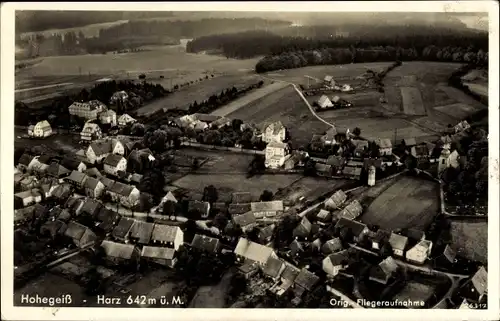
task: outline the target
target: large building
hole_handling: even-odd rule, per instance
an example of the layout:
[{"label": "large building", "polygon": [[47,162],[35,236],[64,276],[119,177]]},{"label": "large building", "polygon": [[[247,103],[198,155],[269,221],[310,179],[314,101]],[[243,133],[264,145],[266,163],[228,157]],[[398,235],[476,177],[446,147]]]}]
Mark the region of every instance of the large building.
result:
[{"label": "large building", "polygon": [[51,135],[52,135],[52,128],[48,121],[47,120],[43,120],[43,121],[38,122],[34,125],[29,126],[28,129],[28,134],[30,137],[43,138],[47,137]]},{"label": "large building", "polygon": [[106,106],[101,102],[97,100],[94,100],[86,102],[75,102],[69,107],[69,111],[70,115],[78,116],[87,120],[93,120],[97,119],[100,113],[106,110]]}]

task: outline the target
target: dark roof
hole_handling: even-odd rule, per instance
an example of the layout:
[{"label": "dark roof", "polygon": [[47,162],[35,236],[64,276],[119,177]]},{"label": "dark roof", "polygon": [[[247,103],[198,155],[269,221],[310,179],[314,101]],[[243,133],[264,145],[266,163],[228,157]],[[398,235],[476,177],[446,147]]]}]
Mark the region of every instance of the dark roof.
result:
[{"label": "dark roof", "polygon": [[380,229],[372,236],[373,241],[380,243],[381,242],[388,241],[390,237],[391,233],[391,232],[381,229]]},{"label": "dark roof", "polygon": [[300,270],[296,267],[288,263],[286,263],[286,266],[281,275],[281,279],[282,278],[291,282],[292,282],[296,279],[300,272]]},{"label": "dark roof", "polygon": [[251,203],[252,201],[252,197],[251,193],[247,192],[236,192],[232,194],[232,203],[236,204],[247,203]]},{"label": "dark roof", "polygon": [[26,153],[23,153],[19,160],[19,164],[27,166],[30,164],[34,157],[35,156],[30,155]]},{"label": "dark roof", "polygon": [[54,177],[59,178],[72,172],[61,165],[60,165],[56,163],[52,163],[47,169],[47,174],[50,176]]},{"label": "dark roof", "polygon": [[258,233],[258,236],[261,241],[267,241],[267,239],[271,238],[273,234],[275,227],[276,227],[275,224],[272,224],[262,228],[261,227]]},{"label": "dark roof", "polygon": [[275,258],[271,256],[267,261],[263,270],[263,273],[273,278],[279,277],[284,267],[284,262],[277,258]]},{"label": "dark roof", "polygon": [[305,268],[300,271],[300,272],[295,280],[295,284],[298,285],[307,290],[312,290],[319,280],[319,277],[314,274],[306,269]]},{"label": "dark roof", "polygon": [[66,157],[61,160],[60,164],[66,168],[70,170],[77,170],[79,165],[82,163],[82,162],[74,158],[73,158]]},{"label": "dark roof", "polygon": [[328,255],[326,259],[328,259],[331,263],[334,266],[343,265],[347,264],[349,258],[347,254],[348,252],[345,250],[338,252]]},{"label": "dark roof", "polygon": [[49,210],[46,206],[39,204],[35,204],[34,209],[34,213],[36,217],[40,217],[46,214]]},{"label": "dark roof", "polygon": [[75,182],[79,184],[82,184],[87,177],[86,175],[78,171],[74,170],[73,170],[67,179],[71,181]]},{"label": "dark roof", "polygon": [[103,176],[99,178],[99,182],[100,180],[108,190],[109,189],[114,185],[115,181],[104,176]]},{"label": "dark roof", "polygon": [[93,167],[92,168],[88,168],[88,169],[84,171],[85,174],[90,177],[99,178],[103,176],[97,168]]},{"label": "dark roof", "polygon": [[210,252],[217,252],[219,245],[219,239],[206,236],[198,234],[196,234],[193,239],[191,245],[191,247],[205,251]]},{"label": "dark roof", "polygon": [[74,221],[70,221],[64,234],[64,235],[76,240],[80,240],[83,236],[87,228],[87,227],[81,224]]},{"label": "dark roof", "polygon": [[250,211],[251,209],[251,203],[244,203],[242,204],[229,204],[228,211],[231,215],[240,214],[242,214]]},{"label": "dark roof", "polygon": [[104,240],[101,244],[107,256],[112,257],[125,259],[129,259],[132,258],[133,253],[135,249],[135,246],[130,244],[125,244],[114,242],[108,240]]},{"label": "dark roof", "polygon": [[67,220],[71,219],[71,213],[66,209],[62,209],[60,213],[58,214],[57,219],[63,221],[69,221]]},{"label": "dark roof", "polygon": [[107,140],[104,140],[100,141],[96,141],[91,143],[89,147],[90,148],[93,150],[96,156],[100,156],[111,153],[112,149],[111,141]]},{"label": "dark roof", "polygon": [[344,218],[340,218],[335,227],[338,228],[346,227],[350,229],[355,236],[359,236],[361,233],[366,227],[366,225],[362,223],[352,220]]},{"label": "dark roof", "polygon": [[123,158],[124,160],[124,157],[120,155],[115,154],[111,154],[107,156],[104,161],[104,164],[111,166],[116,167]]},{"label": "dark roof", "polygon": [[293,231],[293,235],[296,236],[306,237],[311,233],[311,229],[312,225],[310,221],[304,216],[300,222]]},{"label": "dark roof", "polygon": [[96,221],[103,222],[108,222],[112,224],[117,221],[120,216],[117,212],[111,210],[106,208],[107,207],[101,207],[95,218]]},{"label": "dark roof", "polygon": [[323,254],[329,254],[333,253],[342,249],[342,244],[339,238],[335,238],[325,242],[322,246],[321,250]]},{"label": "dark roof", "polygon": [[102,204],[95,200],[91,199],[87,199],[84,203],[81,209],[82,214],[83,213],[86,213],[92,216],[98,215],[97,214],[102,207]]},{"label": "dark roof", "polygon": [[96,190],[95,189],[98,185],[99,183],[103,184],[97,179],[92,177],[88,177],[85,182],[84,185],[84,187],[92,190]]},{"label": "dark roof", "polygon": [[181,232],[180,228],[177,226],[172,226],[160,224],[155,224],[152,232],[152,236],[151,239],[156,241],[169,242],[174,242],[176,237],[179,232]]},{"label": "dark roof", "polygon": [[209,203],[208,202],[200,201],[190,201],[188,206],[189,210],[189,211],[194,210],[201,211],[199,212],[204,213],[208,212],[209,207]]},{"label": "dark roof", "polygon": [[118,225],[114,228],[112,233],[113,237],[120,238],[125,238],[126,236],[130,231],[135,221],[135,220],[129,218],[123,217],[121,217],[119,223],[118,221]]},{"label": "dark roof", "polygon": [[374,166],[376,168],[380,168],[382,165],[382,159],[378,158],[377,159],[369,158],[365,158],[364,161],[363,168],[366,170],[368,170],[370,166]]},{"label": "dark roof", "polygon": [[425,232],[417,229],[411,228],[407,230],[406,236],[410,239],[416,240],[420,241],[421,239],[425,238]]},{"label": "dark roof", "polygon": [[126,197],[130,196],[131,192],[133,191],[134,187],[120,182],[114,182],[110,189],[109,187],[109,192],[112,192]]},{"label": "dark roof", "polygon": [[50,164],[50,162],[52,158],[51,156],[47,155],[42,155],[38,157],[38,161],[43,164]]},{"label": "dark roof", "polygon": [[130,232],[130,237],[138,239],[138,243],[146,244],[150,242],[154,226],[154,224],[152,223],[140,221],[135,221]]},{"label": "dark roof", "polygon": [[403,139],[404,144],[408,147],[411,146],[413,146],[417,144],[415,138],[407,138]]},{"label": "dark roof", "polygon": [[329,156],[327,160],[326,164],[329,165],[336,167],[340,167],[344,165],[346,161],[345,160],[343,157],[339,156]]},{"label": "dark roof", "polygon": [[256,219],[252,212],[246,212],[248,213],[233,216],[233,222],[241,227],[245,227],[245,226],[256,223]]}]

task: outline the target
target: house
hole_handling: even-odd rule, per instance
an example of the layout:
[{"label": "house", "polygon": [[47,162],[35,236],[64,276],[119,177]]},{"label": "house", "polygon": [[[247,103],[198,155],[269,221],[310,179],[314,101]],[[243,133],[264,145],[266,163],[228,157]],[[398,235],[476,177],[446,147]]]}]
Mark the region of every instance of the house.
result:
[{"label": "house", "polygon": [[24,191],[32,189],[38,187],[40,183],[39,183],[38,179],[34,176],[25,176],[27,177],[23,177],[19,184],[21,192],[22,191]]},{"label": "house", "polygon": [[318,283],[320,278],[305,268],[303,268],[297,276],[294,281],[293,287],[293,291],[295,295],[295,302],[291,302],[295,304],[300,303],[300,299],[303,295],[303,294],[307,292],[311,292]]},{"label": "house", "polygon": [[97,224],[97,228],[98,228],[103,231],[107,234],[112,232],[116,225],[119,221],[121,217],[117,212],[108,209],[104,207],[101,207],[95,218],[95,220]]},{"label": "house", "polygon": [[209,126],[208,125],[206,122],[200,121],[199,122],[198,120],[191,124],[192,128],[197,132],[200,132],[205,130],[208,129]]},{"label": "house", "polygon": [[421,241],[426,239],[425,232],[421,230],[412,228],[411,228],[406,231],[406,236],[407,236],[409,240],[414,240],[417,242]]},{"label": "house", "polygon": [[443,149],[447,149],[447,150],[451,149],[451,145],[452,141],[451,137],[447,135],[443,136],[441,136],[440,140],[438,142]]},{"label": "house", "polygon": [[103,183],[105,187],[105,188],[108,192],[112,187],[114,185],[115,181],[108,178],[104,176],[103,176],[99,178],[99,181]]},{"label": "house", "polygon": [[456,259],[457,251],[448,244],[447,244],[443,252],[443,256],[451,263],[455,263],[456,261]]},{"label": "house", "polygon": [[422,240],[413,247],[409,249],[406,253],[406,259],[410,262],[421,264],[422,264],[426,261],[429,256],[431,252],[432,246],[432,242],[427,240]]},{"label": "house", "polygon": [[344,228],[347,228],[352,234],[353,238],[355,242],[359,242],[365,234],[367,234],[369,230],[365,224],[352,220],[344,218],[341,217],[337,223],[336,222],[335,228],[340,230]]},{"label": "house", "polygon": [[50,156],[46,155],[42,155],[38,157],[35,157],[33,161],[31,162],[29,167],[28,169],[32,172],[40,174],[45,174],[45,173],[49,166],[50,162]]},{"label": "house", "polygon": [[375,140],[375,144],[378,146],[379,150],[381,156],[388,155],[392,155],[392,143],[390,139],[384,138],[378,138]]},{"label": "house", "polygon": [[407,149],[413,147],[417,145],[416,140],[415,138],[406,138],[402,140],[402,142],[403,146]]},{"label": "house", "polygon": [[236,193],[232,193],[231,201],[233,204],[250,203],[252,202],[252,197],[251,193],[247,192],[234,192]]},{"label": "house", "polygon": [[341,190],[337,190],[330,198],[326,200],[325,205],[325,209],[329,210],[333,210],[340,209],[342,205],[343,205],[347,198],[347,195]]},{"label": "house", "polygon": [[286,129],[282,122],[281,121],[277,121],[277,122],[272,123],[264,127],[262,135],[262,140],[267,143],[272,142],[280,142],[280,143],[284,141],[286,137]]},{"label": "house", "polygon": [[136,122],[136,120],[129,115],[128,114],[124,114],[119,117],[118,117],[117,121],[119,126],[121,127],[125,127],[130,124],[132,124]]},{"label": "house", "polygon": [[329,156],[326,162],[327,165],[331,166],[332,170],[332,173],[335,175],[341,173],[341,171],[343,168],[346,162],[345,158],[339,156],[331,155],[333,156]]},{"label": "house", "polygon": [[481,266],[471,279],[464,284],[460,290],[460,294],[464,297],[470,302],[479,303],[487,302],[488,288],[488,273],[484,266]]},{"label": "house", "polygon": [[295,239],[289,244],[290,253],[292,257],[296,257],[300,255],[300,254],[304,252],[304,248],[302,244],[296,239]]},{"label": "house", "polygon": [[129,235],[133,225],[134,225],[135,221],[134,219],[129,218],[125,217],[121,217],[118,223],[118,224],[113,230],[111,234],[113,238],[120,241],[124,243],[128,243],[129,239]]},{"label": "house", "polygon": [[159,244],[178,250],[184,241],[184,234],[182,230],[181,230],[179,226],[172,226],[161,224],[155,224],[152,231],[151,240],[153,244]]},{"label": "house", "polygon": [[83,186],[85,190],[85,194],[90,197],[95,198],[99,198],[102,194],[103,193],[105,188],[104,184],[97,179],[92,177],[87,177]]},{"label": "house", "polygon": [[61,160],[60,165],[61,165],[69,170],[74,171],[84,172],[87,168],[86,164],[82,161],[74,158],[68,157],[66,157]]},{"label": "house", "polygon": [[391,233],[387,231],[382,229],[378,229],[376,233],[373,234],[371,238],[372,244],[372,249],[376,250],[380,250],[382,246],[385,242],[388,242],[391,235]]},{"label": "house", "polygon": [[322,244],[321,251],[324,255],[328,255],[339,251],[342,250],[342,243],[340,239],[341,238],[335,238],[330,240],[329,240]]},{"label": "house", "polygon": [[88,120],[93,120],[97,119],[98,114],[104,111],[106,107],[104,104],[96,100],[86,102],[75,102],[69,106],[69,114]]},{"label": "house", "polygon": [[258,202],[254,202],[250,203],[251,210],[254,215],[256,218],[269,217],[273,217],[277,215],[282,213],[284,209],[283,203],[284,202],[280,200],[276,200],[274,201]]},{"label": "house", "polygon": [[62,185],[58,185],[52,192],[52,197],[57,199],[60,200],[64,200],[68,198],[71,194],[72,192],[71,185],[67,184],[60,184]]},{"label": "house", "polygon": [[133,244],[124,244],[111,241],[105,240],[101,242],[101,246],[104,250],[105,253],[108,260],[116,264],[129,263],[139,259],[140,253]]},{"label": "house", "polygon": [[41,235],[44,235],[49,236],[53,239],[54,239],[59,235],[64,235],[65,230],[67,229],[67,225],[63,221],[57,220],[51,220],[46,222],[41,226],[40,231]]},{"label": "house", "polygon": [[390,278],[395,274],[398,269],[398,265],[392,257],[388,257],[382,261],[377,265],[371,268],[369,275],[369,280],[371,280],[383,284],[387,284]]},{"label": "house", "polygon": [[78,171],[73,170],[71,173],[65,180],[72,185],[78,188],[82,188],[83,187],[85,182],[88,177],[84,174]]},{"label": "house", "polygon": [[267,226],[259,229],[257,236],[260,243],[265,244],[266,244],[271,241],[273,235],[274,229],[275,231],[276,226],[275,224],[271,224]]},{"label": "house", "polygon": [[109,174],[111,175],[118,176],[119,171],[120,172],[126,172],[127,168],[127,161],[123,156],[114,154],[109,154],[105,159],[103,163],[104,165],[104,171]]},{"label": "house", "polygon": [[321,109],[333,107],[333,103],[330,100],[326,95],[322,95],[316,102],[317,106]]},{"label": "house", "polygon": [[240,226],[243,232],[247,232],[251,230],[257,225],[255,216],[254,216],[252,212],[246,212],[248,213],[233,216],[232,219],[233,224]]},{"label": "house", "polygon": [[102,132],[99,126],[96,123],[86,122],[82,130],[80,135],[82,141],[87,141],[89,142],[93,140],[100,139],[102,136]]},{"label": "house", "polygon": [[430,156],[430,152],[427,145],[415,145],[417,146],[412,146],[410,150],[410,154],[414,157],[420,162],[428,160]]},{"label": "house", "polygon": [[457,150],[454,150],[449,156],[447,161],[448,167],[456,168],[460,167],[460,160],[461,156],[459,154]]},{"label": "house", "polygon": [[265,151],[265,164],[266,168],[278,168],[283,166],[290,153],[288,144],[276,141],[272,141],[267,144]]},{"label": "house", "polygon": [[392,232],[389,238],[389,243],[391,246],[393,250],[394,255],[402,257],[404,256],[404,252],[406,248],[408,242],[408,238],[405,236],[400,235]]},{"label": "house", "polygon": [[316,171],[318,175],[329,177],[332,176],[333,172],[332,166],[330,165],[325,164],[321,163],[316,163],[315,166]]},{"label": "house", "polygon": [[354,150],[354,156],[359,158],[361,157],[365,154],[369,147],[369,142],[365,140],[359,140],[353,139],[351,141],[355,147]]},{"label": "house", "polygon": [[54,162],[55,163],[50,164],[46,172],[48,176],[60,180],[67,176],[71,173],[71,171],[63,166]]},{"label": "house", "polygon": [[163,208],[165,203],[170,201],[171,202],[176,203],[178,202],[176,198],[170,190],[162,199],[160,202],[160,204],[158,206],[158,210],[161,212],[163,212]]},{"label": "house", "polygon": [[334,76],[327,75],[325,76],[323,81],[324,85],[328,86],[333,87],[337,84],[336,83],[333,77]]},{"label": "house", "polygon": [[311,229],[312,225],[310,221],[304,216],[300,222],[295,228],[293,231],[293,237],[297,239],[303,239],[307,240],[309,236],[311,233]]},{"label": "house", "polygon": [[258,263],[256,264],[265,265],[269,258],[269,257],[273,257],[277,258],[277,256],[272,248],[250,241],[245,238],[240,238],[234,251],[235,255],[237,256],[237,260],[241,262],[246,259]]},{"label": "house", "polygon": [[18,193],[14,194],[14,203],[16,208],[25,207],[26,207],[35,203],[38,203],[42,201],[42,196],[40,192],[35,189],[31,189]]},{"label": "house", "polygon": [[209,202],[193,200],[188,202],[188,211],[194,211],[200,214],[202,218],[206,218],[209,216],[210,212],[210,204]]},{"label": "house", "polygon": [[284,262],[281,259],[277,258],[271,256],[266,263],[262,269],[263,274],[268,277],[274,280],[277,280],[286,267]]},{"label": "house", "polygon": [[330,145],[328,146],[334,145],[336,144],[336,140],[335,138],[337,134],[337,131],[335,127],[332,127],[326,131],[324,135],[320,137],[320,139],[324,145]]},{"label": "house", "polygon": [[141,221],[136,220],[132,226],[132,228],[130,231],[129,238],[131,242],[134,242],[140,244],[147,244],[150,242],[152,234],[154,228],[154,224],[152,223]]},{"label": "house", "polygon": [[[136,187],[118,182],[114,182],[112,186],[107,191],[110,196],[114,202],[119,202],[124,206],[130,208],[138,204],[139,202],[140,192]],[[104,186],[106,184],[103,182]]]},{"label": "house", "polygon": [[470,128],[470,127],[469,123],[465,120],[462,121],[458,123],[458,124],[454,126],[454,129],[455,133],[459,133],[464,131]]},{"label": "house", "polygon": [[367,171],[368,171],[371,166],[375,167],[375,169],[381,169],[383,163],[381,158],[365,158],[363,161],[363,169]]},{"label": "house", "polygon": [[115,127],[117,124],[117,117],[116,112],[110,109],[108,110],[103,112],[99,114],[99,120],[101,124],[108,124],[112,126],[110,127]]},{"label": "house", "polygon": [[248,280],[259,271],[259,266],[253,263],[248,262],[246,263],[245,263],[239,267],[238,268],[238,272],[242,275]]},{"label": "house", "polygon": [[285,293],[291,288],[300,272],[300,270],[296,267],[287,262],[283,262],[285,263],[285,267],[280,277],[279,281],[274,284],[269,290],[272,293],[279,297]]},{"label": "house", "polygon": [[193,239],[191,243],[191,247],[199,250],[202,251],[210,253],[216,253],[218,252],[221,245],[219,239],[203,235],[197,234],[196,234]]},{"label": "house", "polygon": [[321,209],[318,213],[316,217],[317,219],[318,220],[322,222],[331,222],[332,218],[332,215],[330,211],[323,209]]},{"label": "house", "polygon": [[[292,151],[291,155],[285,159],[283,166],[284,169],[289,170],[293,169],[297,166],[303,166],[303,158],[304,158],[300,153],[293,151]],[[301,163],[302,161],[302,165]]]},{"label": "house", "polygon": [[352,91],[352,87],[348,84],[344,84],[343,86],[342,84],[341,91],[343,92],[347,92]]},{"label": "house", "polygon": [[91,164],[98,163],[99,163],[108,156],[111,152],[111,141],[109,140],[99,140],[101,141],[96,141],[91,143],[87,148],[85,154],[87,159]]},{"label": "house", "polygon": [[76,212],[77,215],[84,214],[86,214],[93,218],[96,216],[101,209],[103,207],[101,203],[95,200],[91,199],[87,199],[83,202],[83,206],[80,207]]},{"label": "house", "polygon": [[333,253],[328,255],[322,262],[322,268],[325,273],[330,277],[335,277],[340,271],[348,266],[348,262],[347,249],[342,251]]},{"label": "house", "polygon": [[44,138],[49,136],[53,134],[52,128],[48,121],[46,120],[45,120],[37,122],[35,125],[28,126],[28,135],[31,137],[40,138]]},{"label": "house", "polygon": [[357,180],[359,180],[361,177],[362,168],[359,167],[345,166],[342,171],[342,175],[343,175],[347,178]]},{"label": "house", "polygon": [[82,208],[84,204],[84,200],[81,198],[72,197],[68,198],[64,205],[70,212],[71,213],[77,215],[81,212],[81,208]]},{"label": "house", "polygon": [[341,217],[353,220],[359,216],[360,216],[363,210],[363,208],[361,204],[360,204],[358,200],[352,200],[343,210],[342,208],[341,214],[340,212]]},{"label": "house", "polygon": [[147,148],[143,149],[136,149],[131,152],[128,157],[128,161],[129,171],[132,172],[141,172],[145,169],[144,166],[146,166],[145,161],[153,162],[155,159],[152,152],[148,149]]},{"label": "house", "polygon": [[65,236],[71,238],[76,246],[80,248],[86,247],[97,240],[97,235],[87,227],[81,224],[74,221],[70,221],[64,233]]},{"label": "house", "polygon": [[18,162],[17,169],[21,172],[23,173],[27,171],[30,166],[30,164],[34,161],[35,157],[26,153],[22,154]]},{"label": "house", "polygon": [[438,162],[438,173],[442,173],[445,169],[449,167],[449,160],[451,153],[449,149],[442,149],[441,154],[439,157]]},{"label": "house", "polygon": [[216,120],[210,123],[210,128],[213,128],[218,129],[226,126],[230,126],[232,124],[232,120],[226,117],[221,117]]},{"label": "house", "polygon": [[118,103],[118,101],[124,102],[125,101],[129,98],[129,95],[124,91],[118,91],[114,93],[113,94],[110,99],[110,104],[112,104],[113,105]]},{"label": "house", "polygon": [[177,260],[175,256],[175,249],[171,248],[151,246],[144,246],[141,253],[141,257],[149,261],[162,265],[172,268],[176,265]]},{"label": "house", "polygon": [[45,198],[49,198],[52,197],[53,193],[55,190],[59,185],[59,184],[54,182],[50,182],[50,183],[41,185],[41,190],[43,193]]},{"label": "house", "polygon": [[83,173],[89,177],[91,177],[99,179],[103,176],[97,168],[93,167],[88,169]]}]

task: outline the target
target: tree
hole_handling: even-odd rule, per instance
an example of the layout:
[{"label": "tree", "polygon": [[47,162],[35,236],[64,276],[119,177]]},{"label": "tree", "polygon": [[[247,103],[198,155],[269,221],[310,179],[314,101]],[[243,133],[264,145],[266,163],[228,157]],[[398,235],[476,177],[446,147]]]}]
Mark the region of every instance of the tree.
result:
[{"label": "tree", "polygon": [[239,273],[235,273],[231,279],[230,283],[230,287],[228,293],[229,297],[235,297],[246,291],[247,285],[247,281],[245,277],[241,274]]},{"label": "tree", "polygon": [[214,185],[209,185],[204,188],[203,197],[203,201],[206,201],[212,204],[217,201],[218,197],[218,192]]},{"label": "tree", "polygon": [[271,201],[273,198],[273,194],[272,192],[268,190],[264,190],[260,197],[260,201]]},{"label": "tree", "polygon": [[131,128],[131,135],[134,136],[143,136],[145,131],[145,127],[143,124],[139,123],[134,123]]},{"label": "tree", "polygon": [[227,217],[224,213],[217,213],[213,220],[213,225],[216,227],[221,231],[226,227],[229,221]]},{"label": "tree", "polygon": [[177,206],[175,202],[171,200],[167,200],[167,201],[163,203],[163,215],[170,216],[175,216]]},{"label": "tree", "polygon": [[316,163],[314,160],[310,159],[306,162],[304,169],[304,175],[307,176],[316,176]]},{"label": "tree", "polygon": [[361,133],[361,129],[359,127],[355,127],[353,131],[353,134],[357,137],[359,137]]},{"label": "tree", "polygon": [[384,242],[381,247],[380,250],[380,255],[384,258],[388,257],[392,255],[393,251],[392,247],[389,242]]},{"label": "tree", "polygon": [[231,124],[234,131],[240,131],[241,126],[243,123],[243,121],[239,119],[233,119]]}]

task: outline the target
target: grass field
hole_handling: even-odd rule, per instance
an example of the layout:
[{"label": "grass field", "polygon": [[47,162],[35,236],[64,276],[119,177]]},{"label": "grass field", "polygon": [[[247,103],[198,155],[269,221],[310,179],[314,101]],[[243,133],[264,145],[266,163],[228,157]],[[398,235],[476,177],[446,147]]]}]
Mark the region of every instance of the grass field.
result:
[{"label": "grass field", "polygon": [[456,247],[459,254],[464,257],[473,260],[486,264],[488,260],[488,222],[478,222],[456,221],[451,223],[452,244]]},{"label": "grass field", "polygon": [[426,301],[435,293],[436,287],[432,285],[428,284],[421,283],[413,281],[408,281],[404,287],[401,292],[397,293],[393,298],[393,300],[397,299],[400,301],[407,301],[413,302],[422,301]]},{"label": "grass field", "polygon": [[403,103],[403,109],[405,114],[410,115],[424,115],[426,114],[422,99],[421,93],[419,89],[414,87],[401,87],[401,92]]},{"label": "grass field", "polygon": [[463,103],[456,103],[454,104],[453,104],[442,106],[435,107],[435,110],[448,115],[458,120],[459,120],[463,119],[479,110],[470,105]]},{"label": "grass field", "polygon": [[399,228],[413,228],[425,230],[438,212],[439,201],[438,196],[438,185],[430,181],[404,176],[396,179],[394,183],[377,197],[365,211],[360,220],[367,224],[378,224],[382,229],[393,230]]}]

